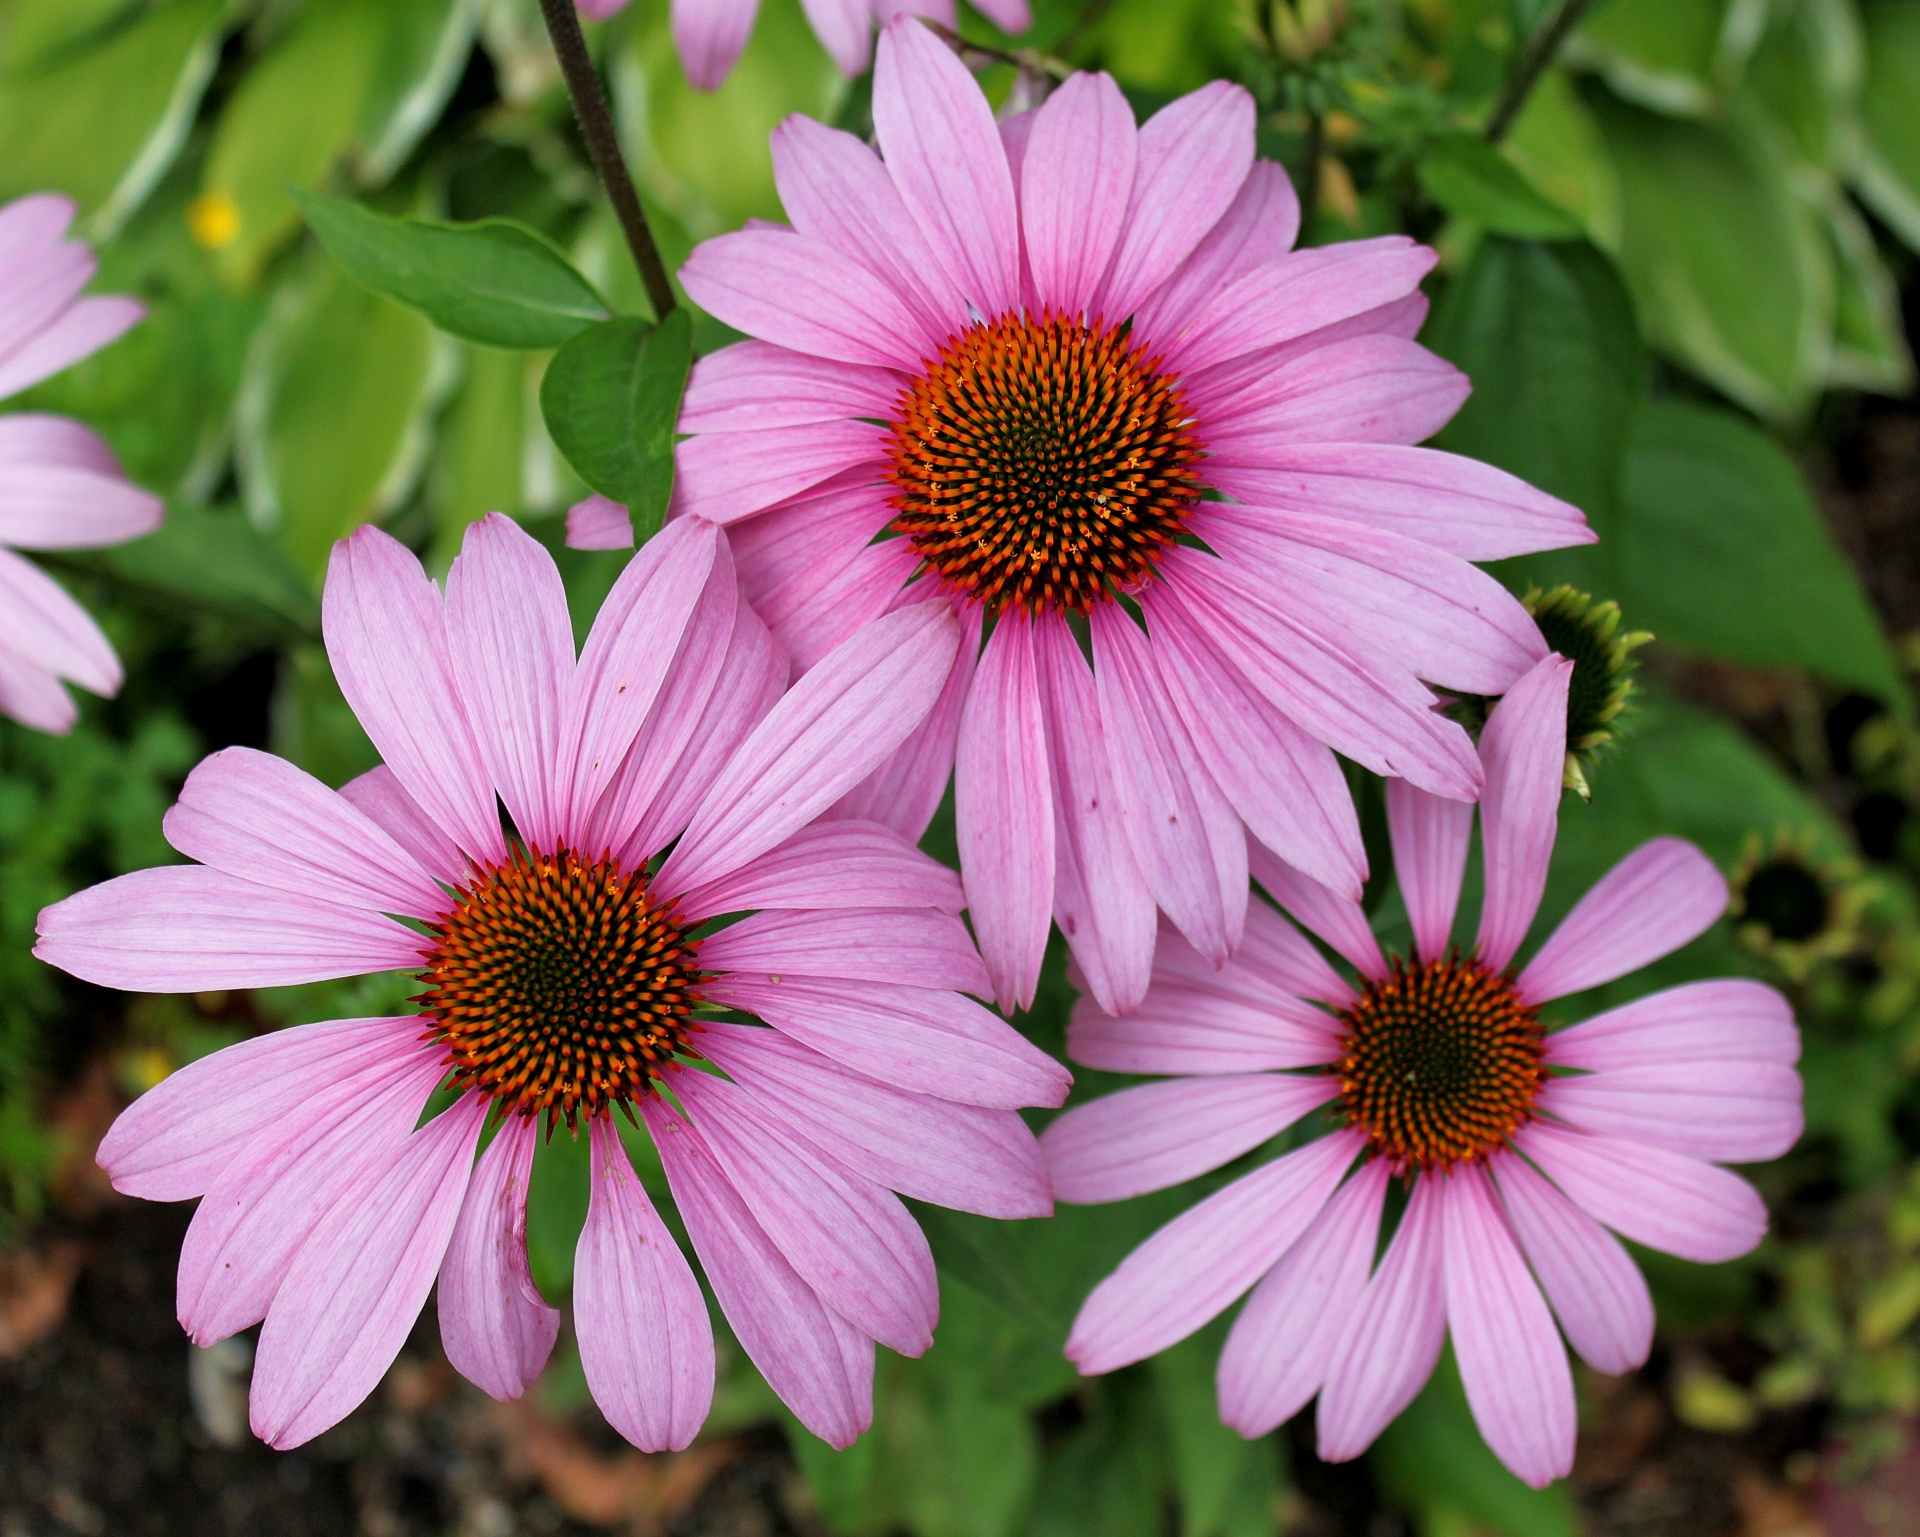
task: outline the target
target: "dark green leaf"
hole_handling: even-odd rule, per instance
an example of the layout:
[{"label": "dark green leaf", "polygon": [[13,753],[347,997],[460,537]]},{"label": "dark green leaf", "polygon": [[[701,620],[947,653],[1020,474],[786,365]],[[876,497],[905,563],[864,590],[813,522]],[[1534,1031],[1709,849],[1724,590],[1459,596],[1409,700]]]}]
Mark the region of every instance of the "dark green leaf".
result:
[{"label": "dark green leaf", "polygon": [[562,347],[549,365],[541,390],[542,412],[555,443],[589,487],[628,507],[641,543],[662,526],[672,489],[674,428],[691,361],[691,326],[685,309],[677,309],[656,327],[627,317],[593,325]]},{"label": "dark green leaf", "polygon": [[1418,176],[1428,195],[1449,212],[1495,233],[1529,239],[1552,240],[1580,238],[1583,229],[1577,218],[1544,197],[1506,157],[1480,137],[1462,134],[1440,140],[1419,165]]},{"label": "dark green leaf", "polygon": [[1154,1358],[1150,1364],[1162,1418],[1167,1425],[1175,1491],[1180,1511],[1182,1537],[1271,1537],[1279,1488],[1277,1448],[1269,1436],[1248,1441],[1220,1421],[1216,1385],[1216,1362],[1227,1332],[1224,1318]]},{"label": "dark green leaf", "polygon": [[1635,624],[1651,629],[1665,642],[1723,660],[1754,666],[1795,666],[1896,702],[1905,696],[1889,646],[1856,578],[1821,522],[1795,463],[1772,440],[1732,413],[1681,401],[1661,401],[1644,409],[1633,434],[1616,533],[1617,595]]},{"label": "dark green leaf", "polygon": [[1044,1465],[1033,1505],[1022,1530],[1029,1537],[1156,1537],[1166,1529],[1163,1508],[1169,1472],[1165,1457],[1165,1434],[1146,1370],[1133,1368],[1099,1380],[1088,1421],[1053,1448]]},{"label": "dark green leaf", "polygon": [[541,349],[559,346],[610,313],[598,294],[562,255],[531,229],[504,219],[459,225],[386,218],[349,200],[295,192],[296,201],[331,257],[362,285],[424,313],[440,329],[473,342],[500,348]]},{"label": "dark green leaf", "polygon": [[528,1190],[526,1235],[529,1264],[533,1280],[544,1296],[556,1305],[564,1303],[571,1286],[576,1246],[587,1217],[590,1194],[589,1138],[583,1126],[577,1139],[560,1125],[549,1139],[542,1133],[536,1147]]}]

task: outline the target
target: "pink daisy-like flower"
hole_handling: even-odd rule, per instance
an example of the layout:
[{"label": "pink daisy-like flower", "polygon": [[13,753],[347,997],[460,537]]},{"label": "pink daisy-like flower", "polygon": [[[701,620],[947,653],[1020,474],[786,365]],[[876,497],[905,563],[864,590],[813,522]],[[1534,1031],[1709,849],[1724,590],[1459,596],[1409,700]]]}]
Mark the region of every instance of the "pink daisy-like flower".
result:
[{"label": "pink daisy-like flower", "polygon": [[[750,38],[761,0],[672,0],[671,22],[674,39],[689,81],[700,90],[716,91],[729,75]],[[844,75],[851,80],[869,68],[874,28],[897,16],[927,18],[952,29],[958,25],[956,0],[801,0],[802,8],[816,36]],[[1017,35],[1032,25],[1028,0],[971,0],[975,7],[1003,30]],[[630,0],[576,0],[581,13],[602,20],[624,9]]]},{"label": "pink daisy-like flower", "polygon": [[[743,1347],[802,1421],[837,1446],[870,1423],[875,1340],[911,1356],[928,1347],[938,1302],[929,1246],[895,1192],[994,1216],[1051,1210],[1040,1152],[1014,1107],[1061,1102],[1067,1073],[965,993],[986,988],[953,874],[874,823],[815,820],[910,732],[944,686],[959,628],[943,603],[904,609],[854,638],[787,691],[788,661],[740,596],[724,534],[702,519],[681,519],[632,558],[577,658],[558,570],[532,538],[497,513],[471,529],[442,596],[403,546],[368,528],[335,548],[322,611],[339,685],[386,762],[336,793],[280,759],[241,748],[215,754],[196,768],[164,828],[194,864],[146,870],[88,890],[42,913],[38,956],[92,982],[146,992],[275,986],[400,968],[420,973],[422,1015],[313,1024],[249,1040],[181,1069],[125,1111],[98,1153],[120,1191],[154,1200],[201,1199],[181,1253],[178,1316],[202,1345],[263,1320],[250,1402],[254,1431],[278,1448],[304,1443],[360,1404],[392,1361],[438,1277],[441,1336],[453,1365],[496,1397],[519,1395],[546,1362],[559,1321],[530,1283],[524,1240],[528,1179],[540,1117],[588,1125],[593,1194],[574,1269],[574,1321],[587,1382],[611,1423],[643,1449],[683,1448],[703,1424],[713,1389],[714,1345],[700,1287],[633,1172],[611,1112],[637,1113],[654,1139],[696,1254]],[[432,1091],[457,1090],[452,1108],[415,1127]]]},{"label": "pink daisy-like flower", "polygon": [[[129,483],[113,453],[97,434],[73,420],[39,413],[0,414],[0,713],[43,731],[66,732],[78,715],[62,680],[110,697],[123,680],[118,657],[97,624],[59,585],[14,550],[98,548],[149,534],[163,519],[161,500]],[[38,193],[0,207],[0,399],[16,395],[114,341],[145,314],[139,301],[119,296],[80,296],[98,265],[85,243],[63,238],[75,214],[74,204],[63,196]]]},{"label": "pink daisy-like flower", "polygon": [[[1415,939],[1411,957],[1384,957],[1360,907],[1258,853],[1254,874],[1281,906],[1354,968],[1350,981],[1273,908],[1254,903],[1243,950],[1219,972],[1175,936],[1165,936],[1143,1008],[1120,1020],[1080,1006],[1069,1029],[1069,1054],[1088,1067],[1173,1076],[1066,1111],[1041,1138],[1059,1200],[1103,1203],[1174,1185],[1230,1162],[1321,1108],[1330,1130],[1207,1197],[1144,1243],[1089,1296],[1066,1348],[1083,1373],[1108,1372],[1182,1340],[1251,1289],[1220,1357],[1217,1383],[1222,1419],[1248,1437],[1270,1432],[1318,1394],[1319,1453],[1330,1461],[1357,1457],[1422,1388],[1450,1332],[1470,1406],[1488,1443],[1510,1469],[1536,1487],[1568,1472],[1576,1440],[1574,1387],[1554,1316],[1575,1350],[1599,1371],[1622,1373],[1646,1360],[1655,1321],[1647,1285],[1613,1232],[1694,1262],[1726,1261],[1753,1248],[1768,1220],[1756,1191],[1715,1162],[1757,1162],[1785,1153],[1802,1129],[1797,1032],[1786,1000],[1761,983],[1731,979],[1679,985],[1549,1034],[1540,1006],[1623,976],[1693,940],[1724,912],[1727,886],[1699,849],[1669,837],[1643,844],[1595,885],[1517,973],[1512,963],[1540,903],[1555,835],[1571,662],[1550,655],[1493,710],[1481,742],[1487,781],[1479,804],[1486,894],[1476,944],[1465,957],[1450,947],[1473,809],[1395,780],[1387,797],[1396,870]],[[1396,1179],[1410,1191],[1402,1219],[1375,1266],[1385,1195]]]},{"label": "pink daisy-like flower", "polygon": [[968,631],[942,699],[912,740],[840,808],[918,838],[954,775],[962,872],[977,937],[1003,1007],[1031,1001],[1051,921],[1057,917],[1094,995],[1110,1011],[1134,1006],[1148,987],[1158,908],[1215,964],[1239,943],[1247,899],[1246,829],[1292,865],[1354,897],[1366,873],[1358,822],[1335,751],[1442,796],[1472,801],[1482,772],[1471,743],[1426,685],[1497,696],[1545,654],[1545,642],[1519,602],[1470,562],[1591,540],[1580,512],[1486,465],[1419,447],[1465,399],[1465,377],[1415,343],[1432,253],[1399,236],[1291,253],[1299,209],[1283,170],[1254,158],[1254,102],[1224,81],[1173,102],[1140,128],[1111,78],[1077,74],[1037,110],[998,125],[964,65],[922,25],[897,19],[882,33],[872,105],[883,160],[855,137],[796,116],[773,136],[774,169],[794,228],[754,227],[700,245],[681,274],[693,300],[751,337],[696,364],[680,421],[676,507],[729,525],[747,595],[803,669],[869,620],[936,590],[952,601]]}]

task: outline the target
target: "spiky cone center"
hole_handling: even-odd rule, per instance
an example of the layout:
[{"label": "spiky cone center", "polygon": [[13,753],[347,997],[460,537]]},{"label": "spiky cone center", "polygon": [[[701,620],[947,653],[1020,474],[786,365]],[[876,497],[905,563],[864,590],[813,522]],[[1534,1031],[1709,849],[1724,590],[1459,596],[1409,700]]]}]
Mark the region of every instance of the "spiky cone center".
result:
[{"label": "spiky cone center", "polygon": [[1408,964],[1395,957],[1389,977],[1367,985],[1356,1003],[1341,1014],[1346,1030],[1339,1064],[1340,1112],[1397,1171],[1443,1170],[1489,1156],[1533,1115],[1536,1096],[1546,1080],[1542,1030],[1535,1011],[1521,1004],[1510,977],[1457,955],[1432,962]]},{"label": "spiky cone center", "polygon": [[952,337],[936,362],[904,391],[893,429],[890,475],[898,511],[892,524],[943,583],[996,615],[1010,607],[1087,613],[1094,604],[1136,589],[1152,575],[1161,552],[1181,534],[1202,486],[1194,467],[1201,452],[1187,405],[1174,380],[1117,328],[1060,317],[1010,315]]},{"label": "spiky cone center", "polygon": [[650,893],[644,872],[623,870],[611,860],[588,861],[563,850],[548,854],[516,847],[510,859],[461,887],[452,909],[430,931],[434,942],[421,977],[426,990],[416,998],[431,1021],[429,1036],[448,1047],[455,1086],[485,1094],[504,1112],[577,1123],[646,1095],[678,1055],[692,1055],[693,1013],[701,997],[697,945],[676,918],[672,901],[660,902]]}]

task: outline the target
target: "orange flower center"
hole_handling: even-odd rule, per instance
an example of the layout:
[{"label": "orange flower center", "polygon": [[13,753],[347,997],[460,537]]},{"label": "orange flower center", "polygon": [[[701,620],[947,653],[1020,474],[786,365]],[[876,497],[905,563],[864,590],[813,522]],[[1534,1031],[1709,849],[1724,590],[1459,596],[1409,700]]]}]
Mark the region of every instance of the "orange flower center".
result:
[{"label": "orange flower center", "polygon": [[1338,1068],[1342,1093],[1340,1104],[1349,1124],[1365,1132],[1374,1150],[1399,1169],[1442,1169],[1489,1155],[1532,1116],[1534,1100],[1547,1075],[1543,1060],[1543,1033],[1535,1011],[1519,1002],[1509,975],[1489,971],[1475,960],[1450,956],[1437,962],[1406,965],[1396,956],[1388,979],[1368,985],[1359,1000],[1341,1016],[1348,1027]]},{"label": "orange flower center", "polygon": [[551,856],[516,848],[510,861],[485,873],[460,891],[454,907],[432,930],[435,943],[421,977],[427,990],[415,999],[432,1019],[431,1037],[449,1046],[456,1086],[478,1090],[514,1113],[564,1118],[570,1126],[647,1093],[677,1053],[688,1053],[701,977],[696,946],[673,915],[673,904],[654,901],[642,873],[625,873],[609,860],[589,863],[563,850]]},{"label": "orange flower center", "polygon": [[1118,330],[1060,317],[1030,319],[1015,315],[971,328],[950,340],[936,363],[906,390],[893,432],[891,473],[898,515],[892,524],[944,583],[997,614],[1009,607],[1086,612],[1094,603],[1132,589],[1152,574],[1159,552],[1182,532],[1201,485],[1193,467],[1200,453],[1187,406],[1176,384]]}]

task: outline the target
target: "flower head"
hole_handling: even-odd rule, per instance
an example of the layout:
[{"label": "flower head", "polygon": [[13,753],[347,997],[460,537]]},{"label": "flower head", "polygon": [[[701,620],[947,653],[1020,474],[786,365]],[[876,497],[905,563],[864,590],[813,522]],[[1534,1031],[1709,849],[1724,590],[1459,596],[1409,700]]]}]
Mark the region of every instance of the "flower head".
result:
[{"label": "flower head", "polygon": [[675,509],[728,524],[747,593],[802,668],[894,605],[943,594],[967,627],[945,695],[917,734],[845,804],[918,838],[953,775],[963,878],[984,957],[1003,1006],[1031,1000],[1050,924],[1057,919],[1098,1002],[1124,1012],[1146,991],[1159,909],[1216,964],[1239,944],[1246,913],[1246,833],[1331,888],[1357,897],[1366,872],[1362,837],[1336,754],[1467,802],[1481,783],[1472,743],[1430,692],[1503,694],[1548,650],[1525,608],[1470,562],[1590,540],[1578,511],[1482,464],[1415,446],[1450,418],[1468,390],[1462,375],[1414,343],[1433,254],[1398,236],[1294,253],[1299,208],[1283,170],[1255,159],[1252,97],[1221,81],[1174,102],[1141,126],[1106,75],[1074,75],[1038,109],[998,124],[964,65],[923,25],[897,18],[883,29],[873,81],[879,156],[857,139],[796,116],[774,134],[775,175],[794,228],[755,227],[703,243],[681,274],[694,301],[752,337],[696,364],[681,420]]},{"label": "flower head", "polygon": [[[77,714],[62,680],[106,696],[117,692],[123,674],[112,646],[89,615],[59,586],[15,550],[94,548],[121,543],[156,529],[164,515],[160,499],[129,484],[112,452],[95,432],[69,419],[37,413],[0,414],[0,713],[42,730],[65,732]],[[133,298],[80,295],[98,266],[86,244],[63,238],[76,211],[70,199],[40,193],[0,206],[0,401],[105,347],[141,318],[145,309]]]},{"label": "flower head", "polygon": [[[1015,1107],[1060,1102],[1067,1074],[966,994],[986,989],[954,876],[879,824],[820,817],[908,736],[944,687],[959,629],[944,603],[902,608],[835,651],[788,691],[788,660],[740,595],[725,535],[702,519],[681,519],[633,556],[576,660],[559,572],[534,540],[497,514],[472,527],[442,595],[401,545],[369,528],[336,547],[323,600],[326,641],[341,688],[386,762],[336,793],[282,760],[242,748],[216,753],[195,769],[164,828],[194,864],[139,871],[44,911],[36,954],[90,981],[148,992],[291,984],[397,968],[418,973],[420,1015],[307,1025],[247,1041],[181,1069],[124,1112],[98,1154],[119,1190],[155,1200],[202,1198],[182,1251],[178,1313],[203,1345],[263,1319],[252,1398],[253,1427],[276,1447],[298,1445],[342,1418],[378,1383],[438,1277],[442,1337],[454,1366],[497,1397],[517,1396],[545,1364],[559,1321],[530,1283],[524,1240],[529,1169],[540,1126],[584,1128],[592,1141],[592,1201],[575,1262],[574,1318],[586,1378],[612,1424],[645,1449],[686,1446],[704,1419],[713,1388],[713,1340],[699,1286],[628,1162],[615,1114],[651,1134],[697,1256],[743,1347],[806,1425],[844,1446],[870,1422],[874,1341],[913,1355],[929,1344],[938,1297],[928,1245],[894,1192],[994,1215],[1039,1215],[1051,1207],[1038,1151]],[[430,1094],[444,1084],[454,1105],[415,1129]]]},{"label": "flower head", "polygon": [[[1784,998],[1746,979],[1697,982],[1654,993],[1561,1030],[1541,1021],[1543,1004],[1624,976],[1695,938],[1726,910],[1726,882],[1694,846],[1662,837],[1629,854],[1580,901],[1522,968],[1514,963],[1542,896],[1556,829],[1571,660],[1549,655],[1494,707],[1481,742],[1487,781],[1479,806],[1486,889],[1477,940],[1464,954],[1451,941],[1474,809],[1393,780],[1387,795],[1396,873],[1414,933],[1411,955],[1384,957],[1360,907],[1259,852],[1253,874],[1295,922],[1256,902],[1241,953],[1217,972],[1176,936],[1165,936],[1142,1009],[1120,1020],[1081,1006],[1069,1027],[1069,1052],[1088,1067],[1170,1076],[1064,1112],[1041,1138],[1059,1199],[1107,1202],[1176,1184],[1231,1162],[1318,1110],[1323,1133],[1208,1196],[1137,1249],[1086,1301],[1067,1346],[1082,1372],[1108,1372],[1181,1340],[1251,1290],[1223,1349],[1217,1377],[1221,1417],[1245,1436],[1266,1434],[1318,1395],[1319,1451],[1331,1461],[1356,1457],[1421,1389],[1450,1333],[1475,1420],[1502,1461],[1536,1487],[1568,1471],[1575,1437],[1573,1384],[1554,1318],[1576,1351],[1599,1371],[1623,1372],[1646,1360],[1655,1320],[1647,1284],[1614,1233],[1694,1261],[1724,1261],[1752,1249],[1767,1226],[1759,1195],[1716,1162],[1750,1163],[1783,1154],[1802,1130],[1797,1031]],[[1376,1266],[1386,1192],[1396,1181],[1409,1192],[1404,1214]],[[1294,924],[1311,931],[1353,969],[1340,973]]]}]

